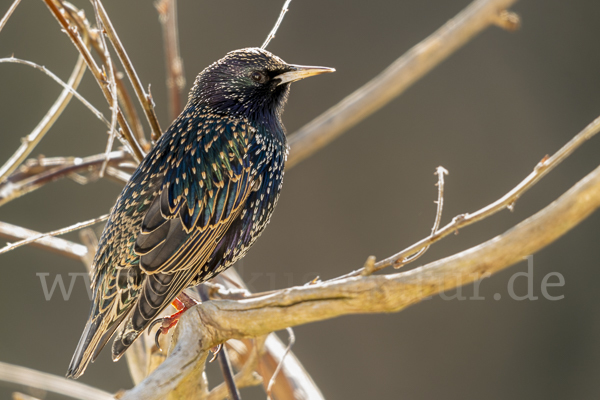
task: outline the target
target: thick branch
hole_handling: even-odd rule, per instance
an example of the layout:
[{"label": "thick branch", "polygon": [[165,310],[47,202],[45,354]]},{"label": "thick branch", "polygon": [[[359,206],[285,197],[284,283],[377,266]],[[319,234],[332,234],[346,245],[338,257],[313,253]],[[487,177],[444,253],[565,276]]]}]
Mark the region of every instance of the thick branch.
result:
[{"label": "thick branch", "polygon": [[145,400],[159,399],[183,381],[188,379],[204,363],[208,348],[232,338],[240,339],[259,336],[288,327],[332,318],[343,315],[363,313],[397,312],[430,296],[471,282],[499,271],[538,251],[567,232],[600,207],[600,166],[553,203],[508,231],[482,244],[455,255],[403,273],[364,277],[354,277],[307,286],[290,288],[256,298],[240,300],[213,300],[196,306],[181,317],[174,337],[175,347],[165,362],[144,381],[125,395],[122,399],[137,399],[143,392]]},{"label": "thick branch", "polygon": [[456,51],[476,35],[491,25],[496,24],[499,14],[507,8],[514,4],[517,0],[476,0],[427,38],[412,48],[369,82],[290,136],[289,141],[291,148],[286,167],[290,168],[325,146],[343,133],[381,108],[402,93],[414,83]]},{"label": "thick branch", "polygon": [[[235,301],[225,300],[211,301],[195,308],[196,313],[190,313],[190,319],[198,317],[206,335],[202,340],[217,343],[229,338],[251,337],[293,326],[353,313],[395,312],[437,293],[466,284],[504,269],[541,249],[556,240],[586,218],[600,206],[600,166],[553,203],[508,231],[482,244],[452,256],[406,272],[389,275],[353,278],[332,282],[283,290],[271,295],[247,300]],[[185,323],[187,315],[180,320]]]}]

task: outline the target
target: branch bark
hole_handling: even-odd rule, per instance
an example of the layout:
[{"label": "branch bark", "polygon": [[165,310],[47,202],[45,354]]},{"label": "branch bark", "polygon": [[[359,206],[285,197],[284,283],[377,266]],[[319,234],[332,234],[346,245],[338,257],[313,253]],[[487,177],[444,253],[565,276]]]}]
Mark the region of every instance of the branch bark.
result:
[{"label": "branch bark", "polygon": [[343,133],[377,111],[403,92],[475,36],[488,27],[497,23],[500,14],[518,0],[476,0],[427,38],[409,50],[376,77],[290,136],[289,141],[291,149],[285,168],[291,168],[328,144]]},{"label": "branch bark", "polygon": [[409,271],[388,275],[352,277],[313,285],[286,289],[255,298],[240,300],[214,300],[197,305],[182,316],[173,337],[173,349],[166,361],[145,380],[123,396],[123,400],[142,398],[150,400],[159,399],[195,375],[205,362],[208,349],[231,338],[239,339],[255,337],[289,327],[351,314],[397,312],[428,297],[488,276],[520,261],[527,256],[538,251],[567,232],[600,207],[600,166],[559,198],[548,206],[508,231],[482,244],[452,256]]}]

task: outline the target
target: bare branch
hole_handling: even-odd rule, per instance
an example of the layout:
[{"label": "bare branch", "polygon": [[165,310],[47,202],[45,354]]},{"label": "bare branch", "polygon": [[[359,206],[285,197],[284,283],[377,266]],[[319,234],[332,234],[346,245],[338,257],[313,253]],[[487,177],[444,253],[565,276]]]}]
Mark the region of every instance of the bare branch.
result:
[{"label": "bare branch", "polygon": [[514,4],[517,0],[476,0],[427,38],[412,48],[369,82],[290,136],[289,141],[291,149],[286,168],[292,167],[326,145],[346,131],[381,108],[404,91],[479,33],[497,21],[498,13]]},{"label": "bare branch", "polygon": [[274,26],[267,37],[265,41],[261,47],[261,49],[266,49],[266,48],[270,42],[275,36],[278,29],[285,15],[288,11],[291,0],[286,0],[283,6],[280,14]]},{"label": "bare branch", "polygon": [[[105,153],[84,158],[62,158],[42,159],[45,160],[51,160],[47,163],[40,161],[40,165],[26,166],[17,171],[6,180],[0,184],[0,206],[5,204],[25,194],[33,191],[48,183],[67,177],[77,173],[98,171],[105,159]],[[120,167],[124,164],[134,162],[128,152],[116,151],[109,154],[109,165],[116,167]]]},{"label": "bare branch", "polygon": [[159,15],[159,19],[162,28],[167,74],[166,82],[169,94],[170,116],[171,120],[174,120],[182,110],[182,103],[181,103],[183,91],[185,87],[185,78],[183,70],[183,61],[180,55],[177,15],[177,0],[160,0],[154,3]]},{"label": "bare branch", "polygon": [[[82,259],[86,257],[88,253],[88,249],[84,246],[63,239],[50,237],[45,237],[30,244],[36,247],[53,252],[72,259]],[[10,240],[17,240],[33,238],[40,235],[40,233],[35,231],[24,228],[4,222],[0,222],[0,237]]]},{"label": "bare branch", "polygon": [[[266,337],[261,337],[263,338],[254,339],[255,342],[260,341],[260,343],[254,343],[250,350],[246,349],[246,351],[250,351],[250,355],[239,372],[235,376],[235,383],[238,388],[259,385],[262,381],[261,377],[255,371],[257,368],[261,355],[261,349],[263,348]],[[220,400],[225,399],[229,396],[229,391],[227,386],[224,382],[212,389],[205,400]]]},{"label": "bare branch", "polygon": [[8,252],[24,245],[30,244],[44,238],[61,235],[67,233],[90,226],[108,219],[109,215],[107,214],[96,218],[86,221],[75,224],[68,227],[57,230],[51,232],[40,234],[36,236],[25,239],[15,243],[9,244],[2,248],[0,248],[0,254]]},{"label": "bare branch", "polygon": [[142,398],[149,400],[162,398],[181,382],[195,376],[193,372],[203,365],[209,348],[232,338],[240,339],[259,336],[291,326],[329,319],[346,314],[396,312],[437,293],[463,285],[488,276],[518,262],[556,240],[586,218],[600,206],[600,166],[548,206],[508,231],[482,244],[452,256],[409,271],[394,274],[363,277],[354,277],[313,285],[289,288],[264,296],[242,301],[228,300],[214,300],[202,303],[192,308],[181,317],[173,337],[174,347],[166,361],[145,380],[123,396],[123,400]]},{"label": "bare branch", "polygon": [[140,80],[110,20],[100,0],[94,0],[97,2],[99,15],[104,25],[105,29],[110,41],[114,48],[124,68],[137,96],[152,130],[152,139],[156,140],[161,136],[162,132],[149,95],[145,93]]},{"label": "bare branch", "polygon": [[[444,167],[439,166],[436,170],[436,174],[438,175],[438,200],[436,201],[437,207],[436,217],[432,228],[431,235],[435,234],[439,228],[441,222],[441,218],[443,209],[444,179],[444,175],[448,175],[448,171]],[[414,261],[423,255],[429,248],[429,245],[421,249],[413,255],[404,259],[394,267],[398,268]],[[374,272],[378,270],[377,266],[373,265],[370,269]]]},{"label": "bare branch", "polygon": [[10,175],[30,154],[65,109],[73,95],[71,91],[77,88],[83,77],[85,70],[85,64],[82,56],[79,56],[72,73],[65,87],[55,102],[40,122],[29,135],[22,139],[22,144],[0,169],[0,182]]},{"label": "bare branch", "polygon": [[75,381],[23,367],[0,362],[0,381],[8,382],[28,387],[32,387],[82,400],[114,400],[114,397],[110,394],[95,388]]},{"label": "bare branch", "polygon": [[[134,135],[145,150],[149,150],[149,146],[144,135],[143,127],[132,100],[124,83],[117,72],[115,75],[119,100],[120,103],[123,107],[124,116],[131,126]],[[71,3],[63,3],[62,5],[67,13],[66,15],[75,26],[86,36],[90,38],[91,44],[99,56],[102,64],[106,65],[108,61],[105,56],[100,38],[101,36],[99,30],[92,29],[85,16],[83,11],[76,8]],[[116,71],[117,69],[113,63],[112,68]]]},{"label": "bare branch", "polygon": [[8,20],[14,12],[16,8],[19,4],[21,0],[15,0],[8,10],[4,16],[0,21],[0,31],[1,31],[7,22]]},{"label": "bare branch", "polygon": [[271,396],[273,387],[276,381],[276,379],[284,364],[285,357],[290,353],[291,349],[295,342],[295,335],[291,327],[285,328],[288,333],[289,337],[288,345],[285,350],[283,355],[274,372],[268,384],[266,392],[267,392],[267,396],[268,400],[272,400]]},{"label": "bare branch", "polygon": [[105,150],[106,157],[99,171],[99,176],[103,178],[108,161],[108,155],[111,151],[113,146],[115,136],[117,136],[116,128],[118,108],[118,95],[114,67],[114,65],[111,59],[107,44],[103,33],[105,29],[101,20],[98,9],[99,5],[99,0],[91,0],[96,18],[96,24],[100,32],[99,36],[102,46],[103,56],[106,61],[104,67],[108,69],[108,74],[104,70],[104,76],[108,75],[108,87],[111,93],[112,99],[112,104],[110,105],[111,115],[111,121],[107,143]]},{"label": "bare branch", "polygon": [[[101,89],[110,106],[112,103],[112,97],[106,77],[92,56],[84,42],[78,33],[76,25],[71,25],[66,18],[67,12],[62,13],[57,4],[61,4],[59,0],[43,0],[53,15],[57,20],[85,60],[87,65]],[[141,147],[140,144],[132,134],[132,132],[122,112],[119,109],[117,116],[120,127],[120,131],[124,139],[131,151],[134,157],[138,162],[142,160],[144,155],[144,151]]]},{"label": "bare branch", "polygon": [[[493,203],[473,213],[462,214],[454,218],[451,222],[435,232],[435,233],[400,252],[390,257],[379,262],[375,266],[375,270],[379,270],[400,263],[407,257],[415,253],[461,228],[465,227],[490,216],[506,208],[513,207],[517,199],[571,154],[580,146],[600,131],[600,117],[599,117],[591,123],[560,149],[551,157],[546,156],[540,161],[529,175],[514,188],[499,199]],[[359,274],[361,270],[357,270],[349,275],[355,275]]]},{"label": "bare branch", "polygon": [[103,114],[92,105],[72,87],[68,84],[63,81],[59,78],[53,73],[45,67],[30,61],[24,60],[18,58],[12,57],[7,58],[1,58],[0,63],[13,63],[26,65],[32,67],[41,71],[50,77],[59,84],[73,96],[74,96],[79,100],[106,125],[110,127],[110,122],[105,118]]},{"label": "bare branch", "polygon": [[[271,379],[278,366],[283,365],[278,378],[272,388],[273,396],[279,400],[283,400],[300,398],[314,400],[323,400],[324,398],[317,386],[294,354],[290,352],[284,357],[287,349],[277,335],[269,333],[264,344],[264,350],[259,351],[261,355],[256,369],[262,379],[265,392]],[[234,268],[230,268],[213,279],[216,284],[210,294],[219,298],[234,298],[241,299],[253,297]],[[238,368],[247,368],[246,357],[231,358]],[[251,340],[244,340],[248,348],[262,348],[261,342],[255,343]],[[225,288],[225,292],[219,291],[218,287]]]}]

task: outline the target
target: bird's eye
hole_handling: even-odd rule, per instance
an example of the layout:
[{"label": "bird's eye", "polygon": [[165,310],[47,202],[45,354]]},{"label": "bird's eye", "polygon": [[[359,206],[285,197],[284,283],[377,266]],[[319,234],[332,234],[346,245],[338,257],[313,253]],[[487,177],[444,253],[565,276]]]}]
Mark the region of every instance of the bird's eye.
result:
[{"label": "bird's eye", "polygon": [[259,71],[254,71],[251,75],[251,79],[258,83],[265,83],[267,80],[267,78],[265,74]]}]

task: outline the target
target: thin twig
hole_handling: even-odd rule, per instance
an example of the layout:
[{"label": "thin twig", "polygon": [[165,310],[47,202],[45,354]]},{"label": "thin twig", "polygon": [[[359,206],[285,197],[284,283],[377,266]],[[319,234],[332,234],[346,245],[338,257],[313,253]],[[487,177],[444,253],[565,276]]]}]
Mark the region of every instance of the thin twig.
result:
[{"label": "thin twig", "polygon": [[261,47],[261,49],[266,49],[266,48],[270,42],[275,36],[278,29],[285,15],[288,11],[289,5],[291,2],[291,0],[286,0],[283,6],[280,14],[277,20],[275,25],[270,32],[265,41]]},{"label": "thin twig", "polygon": [[96,24],[100,33],[99,36],[102,46],[103,54],[106,61],[103,67],[108,68],[108,77],[109,87],[112,97],[112,103],[110,107],[111,111],[111,123],[106,147],[105,151],[106,157],[99,171],[99,176],[103,178],[108,161],[108,155],[111,151],[113,146],[115,136],[117,135],[116,130],[118,107],[118,96],[115,76],[114,67],[103,32],[104,32],[104,27],[98,11],[99,4],[99,0],[91,0],[96,19]]},{"label": "thin twig", "polygon": [[[232,367],[227,354],[226,349],[220,348],[217,355],[226,386],[227,386],[229,394],[232,400],[241,400],[241,396],[237,387],[233,373]],[[207,288],[203,285],[197,286],[197,292],[199,295],[202,302],[206,302],[209,301],[209,297]]]},{"label": "thin twig", "polygon": [[[60,0],[43,0],[53,15],[57,20],[65,32],[69,37],[79,52],[84,58],[88,67],[92,73],[96,81],[100,87],[105,98],[111,105],[113,96],[109,89],[109,85],[103,72],[97,64],[78,33],[76,25],[71,25],[65,16],[69,13],[63,13],[59,8]],[[138,162],[142,160],[144,156],[144,152],[139,143],[133,135],[131,130],[120,109],[117,116],[119,124],[121,128],[120,131],[127,146],[132,153],[134,157]]]},{"label": "thin twig", "polygon": [[404,91],[483,30],[496,22],[498,13],[514,4],[518,0],[476,0],[435,32],[404,54],[377,76],[334,106],[289,136],[290,152],[285,168],[290,168],[325,146],[343,133],[381,108]]},{"label": "thin twig", "polygon": [[32,243],[44,238],[49,237],[57,236],[83,228],[90,226],[108,219],[109,215],[107,214],[96,218],[86,221],[75,224],[64,228],[25,239],[18,242],[9,244],[2,248],[0,248],[0,255],[10,251],[22,246]]},{"label": "thin twig", "polygon": [[85,71],[85,64],[82,56],[80,55],[76,63],[72,73],[67,83],[68,88],[65,87],[55,102],[31,133],[22,139],[21,145],[17,150],[5,163],[0,169],[0,182],[14,172],[19,166],[31,153],[61,114],[68,104],[73,95],[70,90],[76,90],[80,83]]},{"label": "thin twig", "polygon": [[[276,334],[272,333],[265,338],[264,345],[258,340],[253,343],[246,339],[247,346],[251,346],[255,349],[262,349],[256,370],[262,378],[263,387],[265,391],[276,368],[283,360],[282,369],[272,389],[273,397],[282,400],[291,400],[297,398],[315,400],[323,400],[324,397],[308,373],[294,354],[290,351],[285,358],[283,356],[286,352],[287,347]],[[251,294],[235,269],[231,268],[216,276],[213,280],[227,292],[225,298],[235,298],[239,300],[247,297]],[[250,368],[247,363],[243,364],[238,363],[244,358],[235,358],[231,359],[242,371],[246,368]],[[215,293],[211,294],[221,297],[224,294],[220,291]],[[215,399],[209,398],[209,400],[219,400]],[[216,286],[212,288],[218,290]],[[233,292],[238,293],[233,296]]]},{"label": "thin twig", "polygon": [[[56,163],[49,162],[47,167],[42,166],[42,171],[36,171],[32,173],[27,172],[28,167],[23,168],[24,172],[18,170],[6,180],[0,184],[0,206],[1,206],[25,194],[33,191],[48,183],[67,177],[77,173],[98,171],[105,159],[106,154],[100,154],[80,159],[82,158],[58,158]],[[133,162],[131,156],[127,153],[123,151],[116,151],[109,154],[109,165],[119,166],[124,163]]]},{"label": "thin twig", "polygon": [[0,30],[1,32],[8,20],[14,12],[21,0],[15,0],[8,10],[4,16],[0,21]]},{"label": "thin twig", "polygon": [[284,363],[285,357],[290,353],[291,349],[295,342],[295,335],[292,328],[288,327],[286,329],[288,333],[289,337],[288,341],[288,345],[277,367],[270,380],[266,391],[268,400],[271,400],[272,389],[278,375]]},{"label": "thin twig", "polygon": [[[116,72],[115,77],[119,99],[119,103],[123,106],[122,110],[126,119],[131,126],[132,131],[135,137],[145,150],[149,150],[149,146],[144,135],[143,127],[132,99],[123,81],[119,76],[120,74]],[[101,63],[106,65],[107,63],[100,38],[100,32],[96,29],[92,29],[83,11],[78,9],[69,3],[62,3],[63,6],[66,11],[66,16],[72,23],[76,25],[79,30],[83,32],[84,36],[89,36],[92,46],[99,55]],[[112,68],[116,71],[117,69],[113,62]]]},{"label": "thin twig", "polygon": [[[439,228],[441,222],[441,218],[443,209],[443,205],[444,197],[443,199],[444,189],[444,175],[448,175],[448,171],[440,166],[436,169],[436,173],[438,177],[438,200],[436,201],[437,207],[436,217],[431,231],[431,235],[435,234]],[[395,268],[399,268],[413,262],[424,254],[428,250],[430,246],[426,246],[413,255],[402,260],[394,266]],[[373,265],[372,271],[377,271],[377,266]]]},{"label": "thin twig", "polygon": [[234,376],[233,377],[232,367],[228,357],[226,349],[221,349],[220,353],[218,354],[218,358],[222,373],[224,377],[225,382],[228,389],[228,393],[232,400],[241,400],[241,396]]},{"label": "thin twig", "polygon": [[529,189],[576,150],[580,146],[600,131],[600,118],[599,116],[553,155],[550,157],[546,156],[537,164],[532,172],[522,181],[510,191],[496,201],[485,207],[473,213],[469,213],[456,216],[452,221],[428,237],[418,242],[404,250],[386,259],[382,260],[375,265],[375,270],[380,270],[389,266],[398,264],[398,262],[456,231],[473,223],[490,216],[506,208],[513,207],[516,201]]},{"label": "thin twig", "polygon": [[[261,377],[255,372],[260,358],[260,349],[264,344],[265,337],[263,337],[260,344],[254,343],[250,350],[251,353],[243,367],[234,377],[235,383],[238,388],[253,386],[260,384],[262,381]],[[205,400],[220,400],[228,398],[229,391],[227,385],[224,381],[209,392]],[[254,339],[251,341],[255,342],[260,339]]]},{"label": "thin twig", "polygon": [[0,381],[8,382],[16,384],[39,389],[82,400],[115,400],[111,394],[81,383],[61,377],[38,371],[24,367],[0,362]]},{"label": "thin twig", "polygon": [[[436,202],[437,206],[436,216],[434,222],[431,232],[431,236],[435,234],[439,228],[443,209],[444,179],[444,175],[448,175],[448,171],[444,167],[439,166],[434,174],[438,176],[438,181],[436,185],[438,188],[438,198]],[[370,256],[360,270],[360,275],[364,276],[368,276],[379,270],[377,266],[375,256]],[[429,248],[428,246],[422,248],[415,254],[400,261],[395,264],[396,269],[414,261],[423,255]],[[341,279],[350,276],[354,276],[355,273],[336,278],[334,279]]]},{"label": "thin twig", "polygon": [[[49,237],[45,237],[34,242],[30,245],[73,259],[83,259],[88,256],[88,251],[86,247],[70,241],[59,238]],[[0,221],[0,237],[10,240],[19,240],[32,238],[41,235],[39,232],[28,229]]]},{"label": "thin twig", "polygon": [[59,78],[53,73],[45,67],[30,61],[17,58],[13,57],[7,58],[1,58],[0,63],[13,63],[26,65],[32,67],[41,71],[50,77],[59,84],[72,95],[76,97],[80,101],[106,125],[110,127],[110,123],[99,110],[98,110],[74,89],[68,84],[63,81]]},{"label": "thin twig", "polygon": [[159,0],[154,4],[159,14],[159,19],[162,28],[165,53],[167,76],[166,82],[169,95],[169,107],[171,120],[174,120],[182,110],[182,94],[185,87],[185,78],[183,70],[183,61],[180,55],[177,15],[177,0]]},{"label": "thin twig", "polygon": [[[372,270],[374,272],[393,266],[403,265],[403,260],[419,252],[423,249],[464,227],[486,218],[506,208],[512,209],[516,201],[529,189],[584,143],[600,131],[600,117],[598,117],[574,137],[551,157],[545,156],[535,167],[533,171],[522,181],[510,191],[496,201],[473,213],[462,214],[454,217],[452,221],[434,233],[394,255],[376,263]],[[336,280],[364,274],[364,267],[343,276],[334,278]]]},{"label": "thin twig", "polygon": [[99,15],[103,23],[107,35],[121,62],[132,85],[152,130],[152,139],[156,140],[161,136],[162,132],[150,96],[145,93],[140,80],[112,24],[100,0],[96,0],[97,2]]}]

